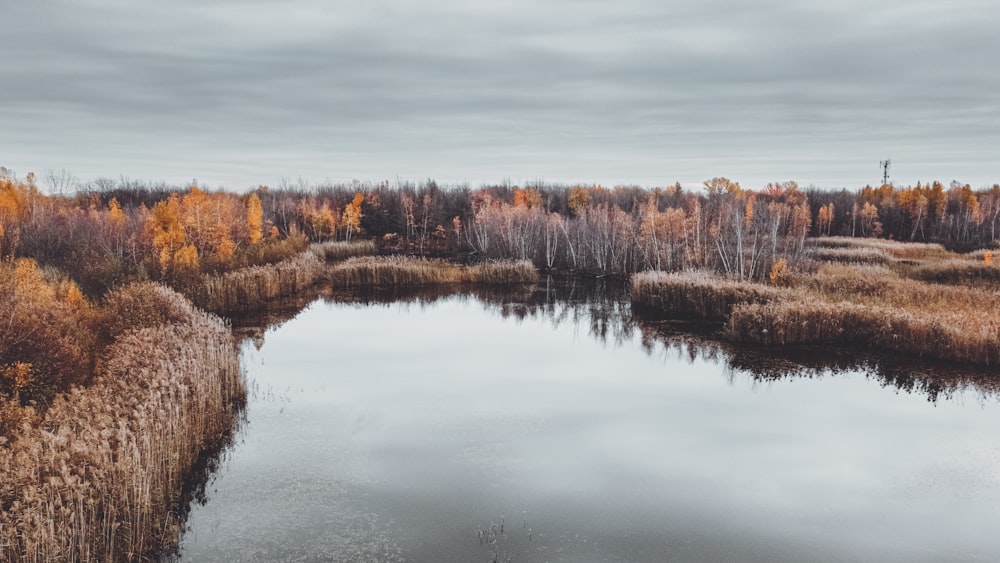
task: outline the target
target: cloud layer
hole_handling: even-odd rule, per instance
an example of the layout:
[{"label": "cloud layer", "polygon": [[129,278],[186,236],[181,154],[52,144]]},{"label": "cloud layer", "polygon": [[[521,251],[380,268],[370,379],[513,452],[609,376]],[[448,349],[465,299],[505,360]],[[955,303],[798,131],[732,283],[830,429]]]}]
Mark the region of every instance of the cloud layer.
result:
[{"label": "cloud layer", "polygon": [[612,3],[587,0],[429,1],[239,1],[118,2],[107,0],[4,2],[0,40],[0,162],[20,172],[64,167],[83,177],[127,175],[178,182],[192,179],[237,188],[292,177],[320,180],[404,178],[476,183],[503,179],[653,184],[695,182],[723,174],[750,186],[786,178],[833,188],[879,181],[878,161],[891,155],[897,182],[956,179],[978,185],[1000,181],[1000,74],[994,70],[1000,49],[1000,13],[991,0],[944,2],[887,1],[874,8],[863,2],[625,0]]}]

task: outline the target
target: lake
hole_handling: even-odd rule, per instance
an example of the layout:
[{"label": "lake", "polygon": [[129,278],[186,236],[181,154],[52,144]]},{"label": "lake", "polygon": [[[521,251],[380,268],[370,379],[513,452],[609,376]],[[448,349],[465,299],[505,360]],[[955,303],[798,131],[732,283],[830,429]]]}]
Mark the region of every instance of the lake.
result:
[{"label": "lake", "polygon": [[620,286],[547,282],[532,290],[450,294],[411,293],[327,296],[272,326],[248,329],[242,352],[251,394],[242,428],[207,486],[204,503],[193,505],[177,561],[352,561],[482,562],[727,561],[919,561],[1000,559],[1000,408],[995,378],[988,373],[819,350],[797,350],[779,355],[718,344],[699,326],[636,319]]}]

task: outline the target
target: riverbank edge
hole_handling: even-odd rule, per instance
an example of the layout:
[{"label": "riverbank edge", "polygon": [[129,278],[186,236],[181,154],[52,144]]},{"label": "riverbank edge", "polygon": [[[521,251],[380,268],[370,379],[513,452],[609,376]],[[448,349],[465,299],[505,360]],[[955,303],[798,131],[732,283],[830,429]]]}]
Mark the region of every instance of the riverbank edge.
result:
[{"label": "riverbank edge", "polygon": [[246,402],[246,391],[235,342],[228,326],[218,317],[196,309],[185,297],[163,286],[151,284],[154,300],[170,314],[172,322],[125,331],[106,348],[92,382],[57,396],[36,425],[25,424],[10,444],[0,449],[0,497],[4,506],[0,518],[0,561],[152,561],[178,544],[191,498],[197,493],[197,476],[233,437],[241,410]]}]

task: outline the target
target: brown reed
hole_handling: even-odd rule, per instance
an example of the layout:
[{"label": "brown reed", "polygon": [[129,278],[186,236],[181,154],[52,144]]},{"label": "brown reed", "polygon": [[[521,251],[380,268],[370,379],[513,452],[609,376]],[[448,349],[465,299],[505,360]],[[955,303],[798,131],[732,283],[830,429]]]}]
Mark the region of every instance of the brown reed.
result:
[{"label": "brown reed", "polygon": [[922,282],[904,277],[886,266],[831,264],[822,264],[814,275],[796,274],[789,277],[787,288],[780,289],[753,282],[731,280],[709,272],[655,273],[638,274],[632,277],[632,300],[637,307],[661,314],[725,322],[724,337],[735,342],[765,345],[829,344],[918,355],[927,358],[982,365],[996,365],[1000,359],[1000,320],[988,312],[1000,298],[998,290]]},{"label": "brown reed", "polygon": [[385,257],[356,257],[328,268],[326,272],[327,279],[336,287],[351,287],[374,286],[379,287],[465,283],[498,284],[515,284],[536,283],[538,279],[537,271],[529,261],[498,261],[469,266],[461,265],[441,260],[395,256]]},{"label": "brown reed", "polygon": [[274,264],[249,267],[222,274],[204,276],[187,292],[196,305],[209,311],[221,313],[240,312],[256,309],[276,298],[295,294],[313,285],[322,274],[322,264],[315,254],[308,252],[303,252],[295,258]]},{"label": "brown reed", "polygon": [[180,322],[125,331],[106,349],[101,368],[91,384],[57,396],[38,424],[25,423],[9,442],[0,445],[0,561],[146,561],[178,542],[187,500],[182,493],[186,480],[205,454],[217,449],[234,428],[236,410],[244,403],[246,395],[234,342],[226,326],[216,317],[195,310],[182,296],[162,286],[153,286],[157,300],[168,302],[186,317]]},{"label": "brown reed", "polygon": [[879,250],[890,257],[901,260],[920,260],[945,259],[955,256],[941,245],[934,243],[919,243],[871,238],[839,237],[817,237],[807,240],[806,245],[813,248],[825,248],[829,249],[836,248],[870,249]]},{"label": "brown reed", "polygon": [[888,264],[891,260],[884,250],[878,248],[862,247],[837,247],[829,248],[817,246],[809,249],[806,255],[810,259],[827,262],[853,263],[864,264]]},{"label": "brown reed", "polygon": [[781,298],[782,290],[752,282],[727,278],[711,272],[698,270],[675,272],[647,272],[633,275],[631,279],[631,299],[633,304],[639,308],[685,318],[719,321],[727,319],[735,305],[745,303],[764,303]]},{"label": "brown reed", "polygon": [[319,258],[324,261],[338,261],[347,259],[352,257],[373,255],[377,253],[377,247],[375,241],[369,240],[362,240],[358,241],[333,241],[321,243],[314,243],[309,246],[309,250]]},{"label": "brown reed", "polygon": [[941,284],[987,285],[992,284],[1000,284],[1000,264],[992,261],[988,263],[982,258],[983,250],[977,262],[966,258],[959,258],[915,265],[906,271],[907,276],[919,280]]}]

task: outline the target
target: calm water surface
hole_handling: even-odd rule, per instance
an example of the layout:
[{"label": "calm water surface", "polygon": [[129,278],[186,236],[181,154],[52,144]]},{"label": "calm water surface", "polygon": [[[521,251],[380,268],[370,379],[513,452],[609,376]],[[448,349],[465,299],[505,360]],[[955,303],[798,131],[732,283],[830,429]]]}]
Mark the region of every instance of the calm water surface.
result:
[{"label": "calm water surface", "polygon": [[479,298],[461,294],[419,302],[350,303],[319,300],[242,349],[252,393],[242,434],[208,487],[206,504],[193,506],[179,561],[574,561],[919,561],[1000,559],[1000,411],[992,381],[974,372],[940,376],[920,374],[918,368],[864,366],[853,360],[809,360],[742,355],[666,325],[634,322],[626,302],[612,296],[596,303],[564,300],[538,289],[535,294]]}]

